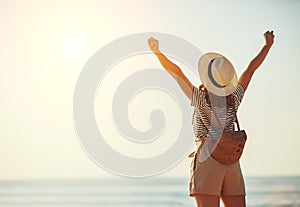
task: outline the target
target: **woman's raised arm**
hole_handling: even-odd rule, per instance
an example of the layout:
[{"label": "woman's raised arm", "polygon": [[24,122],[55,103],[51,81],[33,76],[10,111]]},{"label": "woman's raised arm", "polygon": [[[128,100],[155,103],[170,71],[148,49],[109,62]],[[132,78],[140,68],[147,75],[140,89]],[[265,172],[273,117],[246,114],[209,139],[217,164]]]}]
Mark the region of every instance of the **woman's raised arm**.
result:
[{"label": "woman's raised arm", "polygon": [[259,66],[261,65],[268,53],[270,49],[274,42],[274,36],[273,31],[270,32],[268,31],[264,33],[265,43],[265,44],[259,53],[250,63],[245,71],[244,71],[239,80],[239,83],[243,84],[244,90],[246,90],[254,73]]},{"label": "woman's raised arm", "polygon": [[152,37],[148,39],[148,43],[150,48],[157,57],[159,60],[161,64],[170,75],[176,80],[180,87],[188,98],[190,99],[192,98],[192,94],[193,86],[192,84],[183,73],[181,69],[175,64],[168,59],[165,55],[160,52],[159,48],[159,44],[158,40],[157,40]]}]

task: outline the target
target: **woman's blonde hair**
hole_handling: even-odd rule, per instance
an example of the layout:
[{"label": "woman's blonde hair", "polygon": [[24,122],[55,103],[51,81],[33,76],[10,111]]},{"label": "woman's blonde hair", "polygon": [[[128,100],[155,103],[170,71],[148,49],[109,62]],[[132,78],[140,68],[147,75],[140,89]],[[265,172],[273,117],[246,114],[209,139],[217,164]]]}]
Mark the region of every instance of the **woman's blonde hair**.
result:
[{"label": "woman's blonde hair", "polygon": [[[213,101],[214,105],[214,106],[223,107],[224,107],[224,97],[215,95],[216,94],[211,93],[210,94],[204,85],[205,84],[201,84],[199,87],[199,90],[203,91],[205,94],[205,98],[207,103],[211,108],[211,100]],[[226,96],[226,106],[227,108],[232,107],[234,107],[235,104],[233,94],[229,94],[231,95]]]}]

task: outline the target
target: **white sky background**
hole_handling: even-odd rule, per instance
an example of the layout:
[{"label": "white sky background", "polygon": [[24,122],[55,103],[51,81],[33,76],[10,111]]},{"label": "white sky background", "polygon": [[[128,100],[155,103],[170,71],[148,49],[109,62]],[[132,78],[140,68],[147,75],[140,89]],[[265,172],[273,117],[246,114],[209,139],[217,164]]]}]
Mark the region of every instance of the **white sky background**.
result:
[{"label": "white sky background", "polygon": [[[98,49],[116,39],[130,34],[142,32],[163,32],[175,35],[191,42],[204,52],[213,51],[219,52],[230,58],[239,76],[250,61],[259,51],[264,44],[263,33],[270,28],[275,31],[275,43],[266,59],[254,76],[239,111],[239,119],[242,126],[248,133],[248,141],[242,160],[242,167],[245,175],[300,175],[300,137],[297,132],[300,114],[299,81],[300,74],[298,64],[300,49],[300,40],[299,15],[300,1],[251,1],[251,4],[238,1],[178,1],[24,1],[15,1],[1,0],[0,5],[0,92],[1,96],[0,109],[0,179],[82,178],[108,177],[112,175],[99,167],[88,158],[79,144],[73,124],[72,103],[76,81],[85,63]],[[186,159],[176,167],[163,175],[167,176],[188,176],[190,159]],[[149,61],[155,63],[155,57],[150,57]],[[199,81],[192,80],[194,84],[199,84]]]}]

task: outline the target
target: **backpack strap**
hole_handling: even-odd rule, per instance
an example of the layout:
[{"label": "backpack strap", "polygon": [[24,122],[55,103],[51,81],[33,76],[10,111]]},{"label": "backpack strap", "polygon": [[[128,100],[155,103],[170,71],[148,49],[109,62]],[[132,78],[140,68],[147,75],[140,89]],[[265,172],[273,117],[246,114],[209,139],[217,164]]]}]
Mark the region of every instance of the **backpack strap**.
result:
[{"label": "backpack strap", "polygon": [[[237,125],[238,129],[238,131],[240,131],[240,127],[237,116],[237,112],[234,108],[235,121]],[[218,118],[214,108],[213,109],[213,105],[211,108],[214,114],[214,116],[215,116],[217,121],[221,128],[222,125],[219,119]],[[205,127],[207,128],[206,125]]]}]

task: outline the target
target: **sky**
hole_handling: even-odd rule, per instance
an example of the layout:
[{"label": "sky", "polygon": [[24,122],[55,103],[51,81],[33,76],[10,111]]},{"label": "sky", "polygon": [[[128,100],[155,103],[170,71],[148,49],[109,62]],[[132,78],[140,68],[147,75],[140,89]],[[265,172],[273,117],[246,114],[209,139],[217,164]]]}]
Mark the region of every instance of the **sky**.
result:
[{"label": "sky", "polygon": [[[275,42],[266,59],[255,74],[248,88],[238,113],[240,123],[247,131],[248,139],[241,163],[244,176],[300,176],[300,137],[297,132],[300,114],[299,82],[300,72],[298,62],[300,52],[299,1],[247,1],[155,1],[66,1],[15,1],[1,0],[0,5],[0,91],[1,95],[0,110],[0,180],[25,179],[58,179],[114,177],[114,175],[99,167],[87,156],[78,139],[73,120],[73,100],[76,83],[83,68],[88,61],[99,49],[113,41],[124,36],[143,32],[155,32],[171,34],[188,41],[204,52],[215,51],[229,57],[239,76],[252,59],[258,54],[264,43],[263,35],[266,30],[274,30]],[[163,69],[153,55],[148,54],[141,58],[124,60],[124,65],[129,64],[139,67],[144,63],[149,66]],[[185,158],[176,166],[160,176],[188,176],[190,159]],[[200,84],[200,80],[193,77],[180,61],[174,59],[175,63],[182,66],[183,71],[195,85]],[[131,117],[133,125],[142,128],[149,127],[142,117]],[[148,95],[144,95],[134,102],[131,111]],[[135,152],[129,145],[123,149],[123,153]],[[169,138],[157,151],[166,147],[165,143],[173,143]],[[132,66],[128,73],[135,70]],[[181,114],[175,113],[176,118]],[[154,152],[149,150],[147,155]],[[119,76],[125,75],[124,71]]]}]

